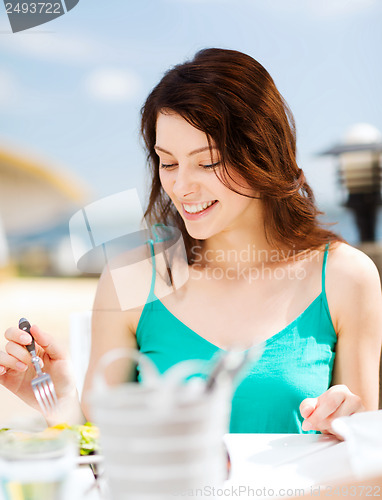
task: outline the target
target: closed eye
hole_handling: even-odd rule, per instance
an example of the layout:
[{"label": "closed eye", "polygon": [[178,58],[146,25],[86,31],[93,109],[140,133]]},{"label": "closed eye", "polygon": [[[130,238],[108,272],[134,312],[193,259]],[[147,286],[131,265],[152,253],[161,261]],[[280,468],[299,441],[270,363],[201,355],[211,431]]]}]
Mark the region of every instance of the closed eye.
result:
[{"label": "closed eye", "polygon": [[220,161],[210,164],[206,165],[201,165],[203,168],[208,169],[212,169],[217,167],[220,163]]},{"label": "closed eye", "polygon": [[[205,165],[200,165],[202,168],[207,169],[213,169],[217,167],[220,163],[220,161],[214,163]],[[167,164],[163,163],[160,163],[160,168],[165,169],[169,169],[177,166],[179,164],[175,163]]]},{"label": "closed eye", "polygon": [[172,164],[168,164],[160,163],[160,168],[164,168],[163,169],[174,167],[178,165],[176,163]]}]

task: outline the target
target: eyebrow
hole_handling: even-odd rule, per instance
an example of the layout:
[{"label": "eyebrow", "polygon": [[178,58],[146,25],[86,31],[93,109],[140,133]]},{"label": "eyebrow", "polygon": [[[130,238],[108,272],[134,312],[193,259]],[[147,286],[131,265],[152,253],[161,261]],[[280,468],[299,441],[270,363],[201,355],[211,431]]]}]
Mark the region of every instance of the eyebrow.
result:
[{"label": "eyebrow", "polygon": [[[211,149],[212,150],[216,150],[217,149],[215,146],[211,146],[211,148],[209,146],[205,146],[194,150],[187,154],[188,157]],[[170,152],[156,145],[154,148],[156,151],[158,150],[162,152],[170,155],[172,156],[174,155]]]}]

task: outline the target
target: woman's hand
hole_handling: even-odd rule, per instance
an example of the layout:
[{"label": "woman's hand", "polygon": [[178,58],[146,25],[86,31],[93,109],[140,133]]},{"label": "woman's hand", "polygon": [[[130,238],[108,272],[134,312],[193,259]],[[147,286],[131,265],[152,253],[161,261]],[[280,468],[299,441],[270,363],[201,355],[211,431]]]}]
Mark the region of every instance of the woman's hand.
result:
[{"label": "woman's hand", "polygon": [[358,412],[365,411],[360,397],[354,394],[344,385],[334,385],[317,398],[308,398],[302,401],[300,405],[300,412],[304,420],[302,424],[303,431],[315,430],[327,434],[332,434],[341,439],[331,428],[331,424],[334,419],[343,416],[348,416]]},{"label": "woman's hand", "polygon": [[[73,375],[71,365],[63,349],[55,343],[52,337],[42,331],[35,325],[30,328],[35,340],[36,354],[40,357],[44,372],[49,373],[55,388],[59,404],[59,410],[55,419],[62,422],[70,420],[74,423],[81,423],[82,419],[80,415],[78,396]],[[31,361],[31,356],[25,347],[31,343],[32,339],[30,335],[15,326],[6,330],[5,337],[8,341],[5,347],[5,352],[0,350],[0,383],[23,400],[27,404],[40,411],[40,408],[34,395],[31,385],[31,380],[37,376]]]}]

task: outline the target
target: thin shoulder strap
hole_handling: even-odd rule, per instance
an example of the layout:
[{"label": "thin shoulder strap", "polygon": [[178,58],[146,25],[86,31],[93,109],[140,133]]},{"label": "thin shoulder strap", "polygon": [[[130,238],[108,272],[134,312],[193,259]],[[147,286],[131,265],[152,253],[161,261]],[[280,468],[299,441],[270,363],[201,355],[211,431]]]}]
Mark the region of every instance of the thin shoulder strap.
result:
[{"label": "thin shoulder strap", "polygon": [[330,242],[326,244],[325,249],[323,261],[322,270],[322,293],[325,293],[325,285],[326,269],[328,254],[328,253]]},{"label": "thin shoulder strap", "polygon": [[148,300],[152,301],[155,297],[154,290],[155,290],[156,272],[156,263],[155,258],[154,243],[152,239],[150,239],[145,242],[149,244],[149,246],[152,262],[152,276],[150,290],[148,298]]}]

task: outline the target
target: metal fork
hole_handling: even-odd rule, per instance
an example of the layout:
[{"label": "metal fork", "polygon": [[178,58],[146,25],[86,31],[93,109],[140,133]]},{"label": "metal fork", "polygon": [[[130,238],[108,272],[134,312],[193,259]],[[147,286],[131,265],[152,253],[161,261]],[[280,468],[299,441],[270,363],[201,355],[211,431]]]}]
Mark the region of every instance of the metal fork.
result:
[{"label": "metal fork", "polygon": [[43,413],[46,416],[50,415],[56,411],[58,402],[54,386],[52,381],[50,375],[42,372],[39,361],[39,358],[36,353],[34,339],[30,331],[31,325],[24,317],[19,320],[19,328],[32,336],[32,343],[26,346],[26,347],[32,357],[32,362],[36,372],[37,376],[32,380],[31,385],[36,398]]}]

